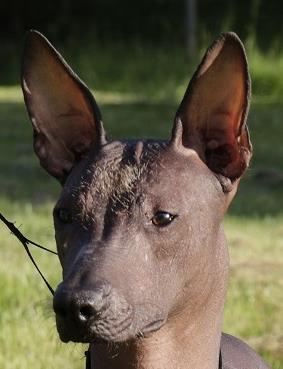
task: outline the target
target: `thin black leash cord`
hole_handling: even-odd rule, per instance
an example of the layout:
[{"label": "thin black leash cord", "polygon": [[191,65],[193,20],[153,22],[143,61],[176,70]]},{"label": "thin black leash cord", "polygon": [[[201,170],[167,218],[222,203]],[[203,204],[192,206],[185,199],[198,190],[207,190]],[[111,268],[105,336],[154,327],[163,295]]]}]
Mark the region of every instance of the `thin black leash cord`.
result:
[{"label": "thin black leash cord", "polygon": [[[45,284],[51,293],[53,295],[54,295],[54,291],[53,289],[38,267],[28,247],[28,245],[32,245],[50,253],[57,255],[57,253],[56,252],[44,247],[25,237],[15,225],[11,222],[7,220],[1,212],[0,213],[0,219],[7,227],[10,231],[20,242],[23,246],[28,256],[36,269],[40,275]],[[88,349],[85,353],[86,360],[86,364],[85,369],[91,369],[91,365],[90,350]]]},{"label": "thin black leash cord", "polygon": [[35,261],[28,247],[29,244],[37,247],[43,250],[51,253],[57,255],[57,253],[42,246],[32,241],[24,236],[14,224],[15,223],[9,222],[0,212],[0,219],[16,237],[21,243],[23,246],[29,258],[40,275],[45,284],[51,293],[53,295],[54,295],[54,291],[53,289],[49,283],[40,270]]},{"label": "thin black leash cord", "polygon": [[[52,295],[54,295],[54,291],[53,289],[40,270],[35,261],[29,250],[28,245],[30,244],[50,253],[57,255],[57,253],[38,244],[25,237],[14,224],[15,223],[9,222],[0,212],[0,219],[16,237],[21,243],[23,246],[28,256],[36,269],[45,283]],[[85,350],[86,364],[85,369],[91,369],[91,362],[90,347],[86,352]],[[219,360],[219,369],[222,369],[222,356],[221,351],[220,349]]]}]

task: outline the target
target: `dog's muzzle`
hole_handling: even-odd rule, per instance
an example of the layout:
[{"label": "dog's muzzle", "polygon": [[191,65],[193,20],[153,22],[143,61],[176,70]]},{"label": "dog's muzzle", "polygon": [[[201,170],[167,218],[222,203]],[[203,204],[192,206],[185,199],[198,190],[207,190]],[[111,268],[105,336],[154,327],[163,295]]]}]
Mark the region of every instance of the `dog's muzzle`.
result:
[{"label": "dog's muzzle", "polygon": [[72,341],[77,342],[92,342],[104,340],[107,341],[122,341],[128,338],[133,318],[133,309],[121,295],[106,282],[102,282],[98,283],[90,289],[76,289],[66,286],[63,281],[55,291],[53,303],[53,307],[56,314],[56,320],[58,332],[61,340],[64,342]]}]

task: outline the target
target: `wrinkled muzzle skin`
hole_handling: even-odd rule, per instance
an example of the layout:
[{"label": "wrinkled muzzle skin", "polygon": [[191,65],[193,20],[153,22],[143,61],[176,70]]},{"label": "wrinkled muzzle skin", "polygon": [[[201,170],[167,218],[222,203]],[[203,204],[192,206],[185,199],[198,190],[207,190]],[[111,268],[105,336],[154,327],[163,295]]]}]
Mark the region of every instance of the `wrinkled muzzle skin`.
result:
[{"label": "wrinkled muzzle skin", "polygon": [[[212,265],[217,254],[216,250],[208,245],[216,245],[221,218],[212,216],[212,209],[218,208],[217,214],[223,213],[223,192],[218,180],[199,159],[193,150],[183,155],[164,142],[139,142],[123,143],[115,142],[107,144],[97,155],[92,153],[72,172],[65,185],[54,212],[57,245],[63,270],[64,279],[57,289],[54,299],[54,306],[58,331],[63,341],[91,342],[102,341],[121,342],[140,336],[146,335],[160,328],[171,316],[188,307],[196,308],[198,294],[201,282],[203,290],[209,288],[208,274],[214,270],[206,270],[203,281],[199,277],[196,285],[195,278],[208,262]],[[157,211],[165,211],[176,216],[170,225],[164,227],[159,227],[153,224],[152,219]],[[63,209],[70,219],[70,223],[63,223],[58,217],[59,212]]]}]

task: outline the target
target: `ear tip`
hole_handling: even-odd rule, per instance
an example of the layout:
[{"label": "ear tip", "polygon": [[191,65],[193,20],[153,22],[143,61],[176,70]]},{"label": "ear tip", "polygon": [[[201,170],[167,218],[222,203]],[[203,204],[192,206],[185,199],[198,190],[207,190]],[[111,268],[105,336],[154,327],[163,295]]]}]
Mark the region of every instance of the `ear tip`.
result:
[{"label": "ear tip", "polygon": [[244,45],[242,41],[239,36],[235,32],[231,31],[223,33],[222,33],[215,43],[218,44],[220,41],[223,45],[224,46],[225,44],[239,49],[244,55],[246,58],[246,54]]},{"label": "ear tip", "polygon": [[26,41],[33,40],[45,37],[40,33],[40,32],[34,29],[31,29],[27,31],[25,35],[25,39]]},{"label": "ear tip", "polygon": [[42,36],[42,33],[39,31],[35,29],[30,29],[26,31],[26,35],[28,36],[29,35],[38,35]]},{"label": "ear tip", "polygon": [[221,35],[226,39],[230,39],[238,42],[239,40],[241,43],[241,40],[237,33],[233,31],[229,31],[227,32],[223,32]]},{"label": "ear tip", "polygon": [[24,52],[30,48],[31,48],[44,45],[49,44],[49,42],[45,36],[37,30],[32,29],[27,31],[25,37]]},{"label": "ear tip", "polygon": [[23,90],[25,90],[25,80],[29,74],[32,70],[32,66],[42,57],[46,50],[50,48],[50,44],[46,37],[38,31],[33,29],[31,29],[26,32],[25,37],[23,48],[21,64],[21,77]]},{"label": "ear tip", "polygon": [[203,74],[218,57],[220,55],[226,55],[226,60],[229,59],[235,63],[237,61],[244,69],[246,74],[248,75],[248,66],[247,57],[246,53],[245,48],[241,40],[237,34],[233,32],[228,32],[224,33],[221,33],[219,37],[215,39],[206,52],[204,56],[197,72],[198,75]]},{"label": "ear tip", "polygon": [[26,32],[23,49],[22,58],[22,68],[25,69],[25,64],[30,65],[32,60],[36,60],[36,59],[40,58],[40,55],[46,53],[44,52],[53,48],[51,44],[45,36],[37,30],[31,29]]},{"label": "ear tip", "polygon": [[246,71],[246,74],[249,74],[248,69],[248,65],[247,56],[246,52],[245,47],[239,36],[234,32],[228,32],[224,33],[221,33],[219,37],[213,42],[207,51],[206,56],[205,54],[204,61],[209,56],[215,55],[213,57],[214,60],[220,53],[226,53],[226,55],[229,55],[230,59],[238,60],[238,61],[243,67]]}]

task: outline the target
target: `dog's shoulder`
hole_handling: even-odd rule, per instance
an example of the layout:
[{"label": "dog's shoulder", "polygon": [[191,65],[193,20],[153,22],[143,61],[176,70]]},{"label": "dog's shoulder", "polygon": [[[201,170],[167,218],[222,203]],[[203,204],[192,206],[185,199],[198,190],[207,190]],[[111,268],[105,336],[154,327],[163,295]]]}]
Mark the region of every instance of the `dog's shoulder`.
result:
[{"label": "dog's shoulder", "polygon": [[239,339],[233,336],[228,334],[222,333],[221,342],[222,364],[222,369],[271,369],[261,358],[254,350],[245,343]]}]

